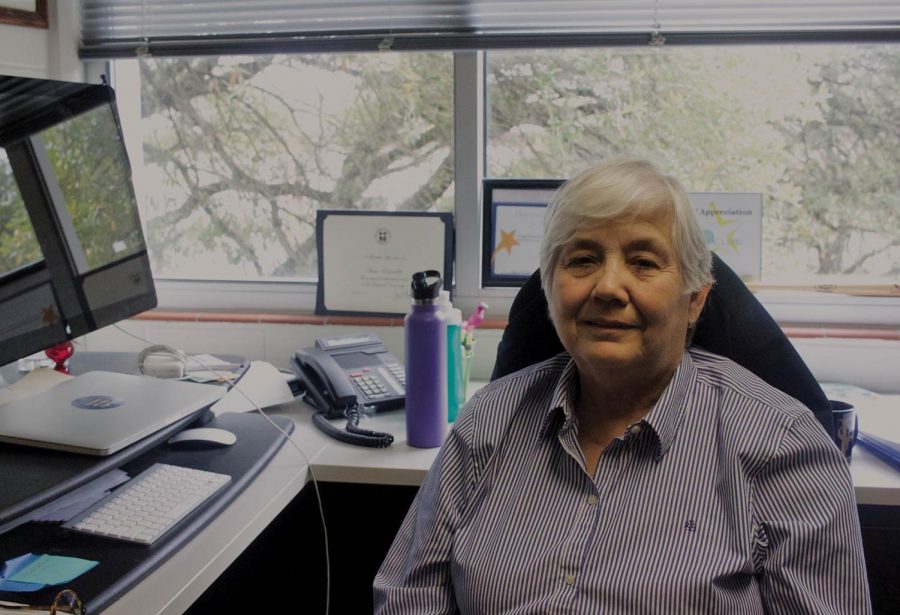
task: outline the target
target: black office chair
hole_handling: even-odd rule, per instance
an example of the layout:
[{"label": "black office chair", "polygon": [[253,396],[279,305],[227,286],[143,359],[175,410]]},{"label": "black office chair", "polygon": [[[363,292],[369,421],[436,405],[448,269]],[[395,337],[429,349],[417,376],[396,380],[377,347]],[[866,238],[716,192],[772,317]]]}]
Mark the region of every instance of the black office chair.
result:
[{"label": "black office chair", "polygon": [[[822,389],[781,329],[742,281],[719,257],[713,254],[713,274],[716,281],[709,293],[695,331],[692,343],[709,351],[729,358],[752,372],[771,385],[790,395],[810,408],[827,433],[833,434],[831,407]],[[536,271],[521,288],[512,305],[507,326],[498,347],[497,357],[491,379],[493,380],[558,354],[563,348],[548,315],[547,304],[541,285],[540,271]]]}]

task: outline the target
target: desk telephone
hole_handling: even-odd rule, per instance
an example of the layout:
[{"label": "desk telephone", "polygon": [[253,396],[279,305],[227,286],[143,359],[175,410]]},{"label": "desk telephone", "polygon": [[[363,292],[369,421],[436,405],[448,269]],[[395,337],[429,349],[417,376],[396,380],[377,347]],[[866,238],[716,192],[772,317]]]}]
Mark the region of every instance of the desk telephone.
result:
[{"label": "desk telephone", "polygon": [[[357,427],[359,406],[373,407],[377,412],[402,408],[405,402],[405,372],[401,364],[385,347],[378,337],[370,333],[317,338],[314,347],[299,349],[289,362],[306,390],[306,400],[318,410],[313,423],[330,435],[346,442],[377,447],[389,445],[393,439],[390,435],[361,430]],[[348,418],[346,431],[340,431],[325,419]]]}]

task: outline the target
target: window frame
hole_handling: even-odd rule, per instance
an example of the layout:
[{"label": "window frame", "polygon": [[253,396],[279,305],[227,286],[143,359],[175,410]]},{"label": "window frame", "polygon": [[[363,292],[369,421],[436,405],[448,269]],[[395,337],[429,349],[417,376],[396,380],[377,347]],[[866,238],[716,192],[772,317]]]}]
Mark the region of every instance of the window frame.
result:
[{"label": "window frame", "polygon": [[[467,315],[481,302],[488,303],[491,318],[505,319],[518,288],[481,288],[482,215],[481,185],[486,169],[487,125],[487,104],[485,74],[486,50],[453,51],[455,194],[454,213],[455,233],[455,278],[453,288],[454,304]],[[188,310],[253,310],[263,312],[314,312],[317,282],[292,280],[231,281],[219,280],[174,279],[162,277],[155,279],[159,309]],[[820,324],[879,326],[900,326],[900,299],[892,297],[863,297],[816,292],[812,290],[792,288],[783,290],[764,289],[755,294],[777,322],[804,325]],[[113,85],[119,81],[116,69],[105,62],[86,61],[86,75],[108,74]],[[135,166],[141,165],[142,155],[131,145],[129,153]],[[139,87],[139,83],[123,83],[124,87]],[[130,110],[120,110],[121,115]]]}]

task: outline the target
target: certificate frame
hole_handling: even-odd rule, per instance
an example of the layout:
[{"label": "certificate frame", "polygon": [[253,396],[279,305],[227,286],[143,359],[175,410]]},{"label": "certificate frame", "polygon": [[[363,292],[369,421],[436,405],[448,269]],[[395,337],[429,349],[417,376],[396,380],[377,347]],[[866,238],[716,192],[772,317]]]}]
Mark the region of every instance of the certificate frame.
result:
[{"label": "certificate frame", "polygon": [[[482,256],[481,260],[482,288],[495,287],[520,287],[533,273],[538,265],[530,263],[536,252],[540,239],[533,227],[543,216],[553,194],[564,183],[565,179],[509,179],[487,178],[482,180]],[[528,218],[530,230],[521,242],[513,238],[517,230],[505,231],[503,222],[518,214],[520,219]],[[523,256],[519,261],[512,253],[514,247],[518,247]],[[516,242],[511,245],[505,244],[504,235],[507,241]],[[501,253],[505,248],[509,254]]]},{"label": "certificate frame", "polygon": [[375,210],[317,210],[316,233],[318,264],[318,277],[315,313],[319,315],[358,316],[403,316],[408,312],[410,303],[410,287],[412,272],[439,269],[444,280],[444,288],[452,292],[454,231],[452,214],[447,212],[381,211]]},{"label": "certificate frame", "polygon": [[[687,192],[708,248],[717,254],[746,282],[758,281],[761,275],[763,194],[752,192],[723,192]],[[482,287],[520,287],[540,264],[535,246],[522,250],[522,262],[504,271],[498,268],[494,256],[499,249],[497,241],[502,239],[498,212],[504,208],[541,208],[541,215],[549,204],[550,191],[555,191],[564,183],[564,179],[483,179],[482,272]],[[531,236],[531,243],[540,242],[540,237]],[[539,213],[535,211],[529,214],[534,220]]]},{"label": "certificate frame", "polygon": [[5,24],[19,26],[34,27],[44,29],[49,29],[48,11],[47,0],[0,0],[0,24]]}]

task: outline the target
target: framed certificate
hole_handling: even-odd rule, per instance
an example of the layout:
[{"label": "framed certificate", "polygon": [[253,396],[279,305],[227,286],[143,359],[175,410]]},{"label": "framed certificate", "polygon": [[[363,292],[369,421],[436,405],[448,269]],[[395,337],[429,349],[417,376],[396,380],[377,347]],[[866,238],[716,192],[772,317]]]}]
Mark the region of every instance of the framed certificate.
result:
[{"label": "framed certificate", "polygon": [[[555,192],[564,182],[560,179],[484,179],[483,187],[482,287],[520,287],[539,266],[539,250],[543,232],[544,213]],[[709,249],[719,255],[744,281],[758,281],[761,273],[761,255],[763,195],[758,193],[694,192],[688,194]]]},{"label": "framed certificate", "polygon": [[718,255],[746,282],[759,281],[761,273],[762,225],[763,197],[762,193],[740,193],[707,192],[703,193],[690,193],[689,197],[696,212],[698,221],[710,250]]},{"label": "framed certificate", "polygon": [[539,266],[539,251],[543,230],[543,220],[546,209],[555,192],[564,180],[560,179],[483,179],[482,287],[520,287]]},{"label": "framed certificate", "polygon": [[9,24],[19,26],[26,26],[48,29],[48,13],[47,0],[0,0],[0,24]]},{"label": "framed certificate", "polygon": [[331,315],[379,315],[402,316],[409,311],[411,278],[413,273],[431,269],[440,271],[444,281],[444,288],[450,290],[452,281],[453,227],[452,213],[394,212],[363,210],[318,210],[316,222],[318,274],[316,313]]}]

